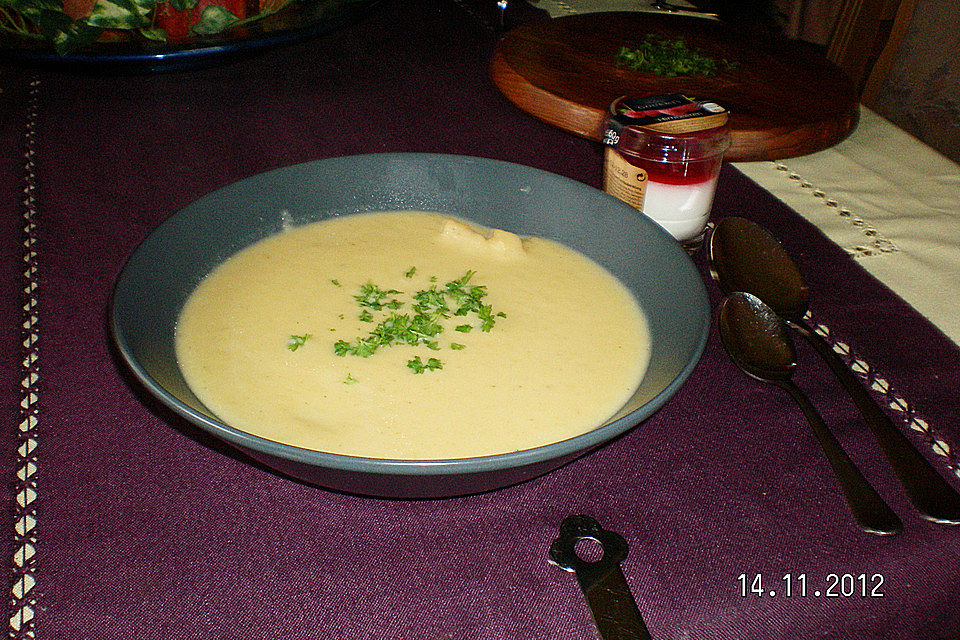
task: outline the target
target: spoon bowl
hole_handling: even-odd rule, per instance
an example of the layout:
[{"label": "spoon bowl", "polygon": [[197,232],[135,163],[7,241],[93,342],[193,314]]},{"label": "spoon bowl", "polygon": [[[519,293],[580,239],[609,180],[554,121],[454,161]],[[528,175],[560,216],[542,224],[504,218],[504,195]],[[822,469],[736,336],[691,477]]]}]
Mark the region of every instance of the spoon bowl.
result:
[{"label": "spoon bowl", "polygon": [[722,305],[719,320],[720,336],[724,347],[731,359],[748,375],[762,381],[785,381],[790,379],[797,366],[796,352],[781,320],[770,308],[753,295],[734,294]]},{"label": "spoon bowl", "polygon": [[753,294],[783,318],[800,321],[807,312],[809,299],[809,289],[796,265],[776,238],[760,226],[744,218],[730,217],[719,221],[712,234],[709,247],[711,274],[724,294],[740,291]]}]

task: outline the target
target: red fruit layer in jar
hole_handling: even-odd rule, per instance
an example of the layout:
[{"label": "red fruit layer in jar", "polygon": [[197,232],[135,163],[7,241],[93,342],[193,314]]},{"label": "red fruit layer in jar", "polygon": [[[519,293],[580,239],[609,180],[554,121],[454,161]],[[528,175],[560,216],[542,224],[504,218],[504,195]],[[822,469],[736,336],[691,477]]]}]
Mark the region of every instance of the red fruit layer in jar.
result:
[{"label": "red fruit layer in jar", "polygon": [[728,127],[724,126],[705,130],[675,134],[667,134],[637,127],[627,127],[621,132],[616,151],[629,163],[646,171],[649,180],[660,183],[683,185],[696,184],[713,179],[719,172],[724,151],[729,143]]},{"label": "red fruit layer in jar", "polygon": [[678,162],[657,162],[637,157],[621,152],[623,156],[630,164],[646,171],[649,181],[660,183],[683,185],[695,184],[713,179],[719,173],[722,157],[716,157],[698,161]]}]

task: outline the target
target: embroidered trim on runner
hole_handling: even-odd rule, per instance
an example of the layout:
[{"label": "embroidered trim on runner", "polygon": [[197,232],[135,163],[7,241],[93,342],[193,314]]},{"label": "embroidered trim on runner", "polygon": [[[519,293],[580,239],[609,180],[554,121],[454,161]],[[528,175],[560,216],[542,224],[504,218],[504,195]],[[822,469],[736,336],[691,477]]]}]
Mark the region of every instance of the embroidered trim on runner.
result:
[{"label": "embroidered trim on runner", "polygon": [[26,109],[27,116],[24,143],[25,168],[23,210],[23,270],[22,384],[14,488],[14,536],[15,544],[12,569],[10,635],[14,639],[35,639],[35,617],[37,609],[36,584],[37,517],[36,510],[38,492],[37,479],[37,452],[39,359],[39,334],[37,300],[38,277],[37,258],[37,210],[35,164],[37,119],[39,100],[39,79],[33,78],[30,83]]},{"label": "embroidered trim on runner", "polygon": [[895,253],[899,251],[898,247],[890,240],[882,236],[880,232],[846,206],[844,206],[836,199],[828,196],[823,190],[816,187],[810,182],[792,170],[781,161],[773,161],[777,171],[789,172],[788,177],[803,189],[810,190],[810,194],[821,201],[824,206],[834,209],[837,216],[845,220],[864,236],[864,243],[849,247],[842,247],[852,258],[861,258],[890,253]]},{"label": "embroidered trim on runner", "polygon": [[834,339],[828,327],[813,320],[810,313],[805,316],[812,324],[816,332],[827,341],[847,365],[867,386],[870,390],[881,397],[884,404],[898,414],[900,419],[907,428],[920,434],[922,445],[928,447],[945,462],[951,474],[960,478],[960,457],[944,436],[936,431],[914,408],[910,403],[900,396],[895,388],[865,360],[860,357],[844,342]]}]

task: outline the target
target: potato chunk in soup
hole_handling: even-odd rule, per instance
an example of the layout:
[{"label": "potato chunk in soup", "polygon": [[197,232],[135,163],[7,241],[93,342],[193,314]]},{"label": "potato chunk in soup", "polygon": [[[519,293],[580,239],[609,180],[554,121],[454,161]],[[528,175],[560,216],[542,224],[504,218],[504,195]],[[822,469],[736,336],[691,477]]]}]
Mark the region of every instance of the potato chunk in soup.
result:
[{"label": "potato chunk in soup", "polygon": [[457,459],[523,450],[567,439],[598,427],[622,407],[638,387],[650,356],[646,319],[631,293],[604,268],[562,244],[542,238],[522,238],[502,230],[486,230],[462,220],[427,212],[383,212],[339,217],[288,230],[237,252],[207,276],[189,298],[178,322],[176,344],[179,365],[195,395],[225,423],[256,436],[308,449],[362,457],[396,459]]}]

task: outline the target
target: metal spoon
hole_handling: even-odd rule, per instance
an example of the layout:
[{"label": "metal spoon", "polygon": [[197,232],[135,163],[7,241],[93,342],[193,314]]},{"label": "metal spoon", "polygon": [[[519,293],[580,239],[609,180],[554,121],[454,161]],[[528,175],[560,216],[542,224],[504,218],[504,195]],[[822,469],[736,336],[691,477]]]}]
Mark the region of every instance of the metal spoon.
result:
[{"label": "metal spoon", "polygon": [[739,291],[751,293],[769,306],[814,347],[836,376],[855,404],[895,472],[912,504],[924,518],[942,524],[960,524],[960,495],[913,446],[878,405],[834,350],[812,328],[804,319],[808,306],[809,290],[795,264],[777,240],[759,225],[745,219],[733,217],[723,219],[717,225],[710,239],[711,273],[724,293]]},{"label": "metal spoon", "polygon": [[813,405],[791,378],[796,366],[796,354],[782,320],[768,307],[752,294],[737,292],[727,297],[720,306],[718,323],[721,341],[725,350],[737,366],[754,378],[771,383],[787,391],[802,409],[838,480],[855,519],[861,529],[884,536],[902,531],[902,522],[858,470],[829,430]]}]

